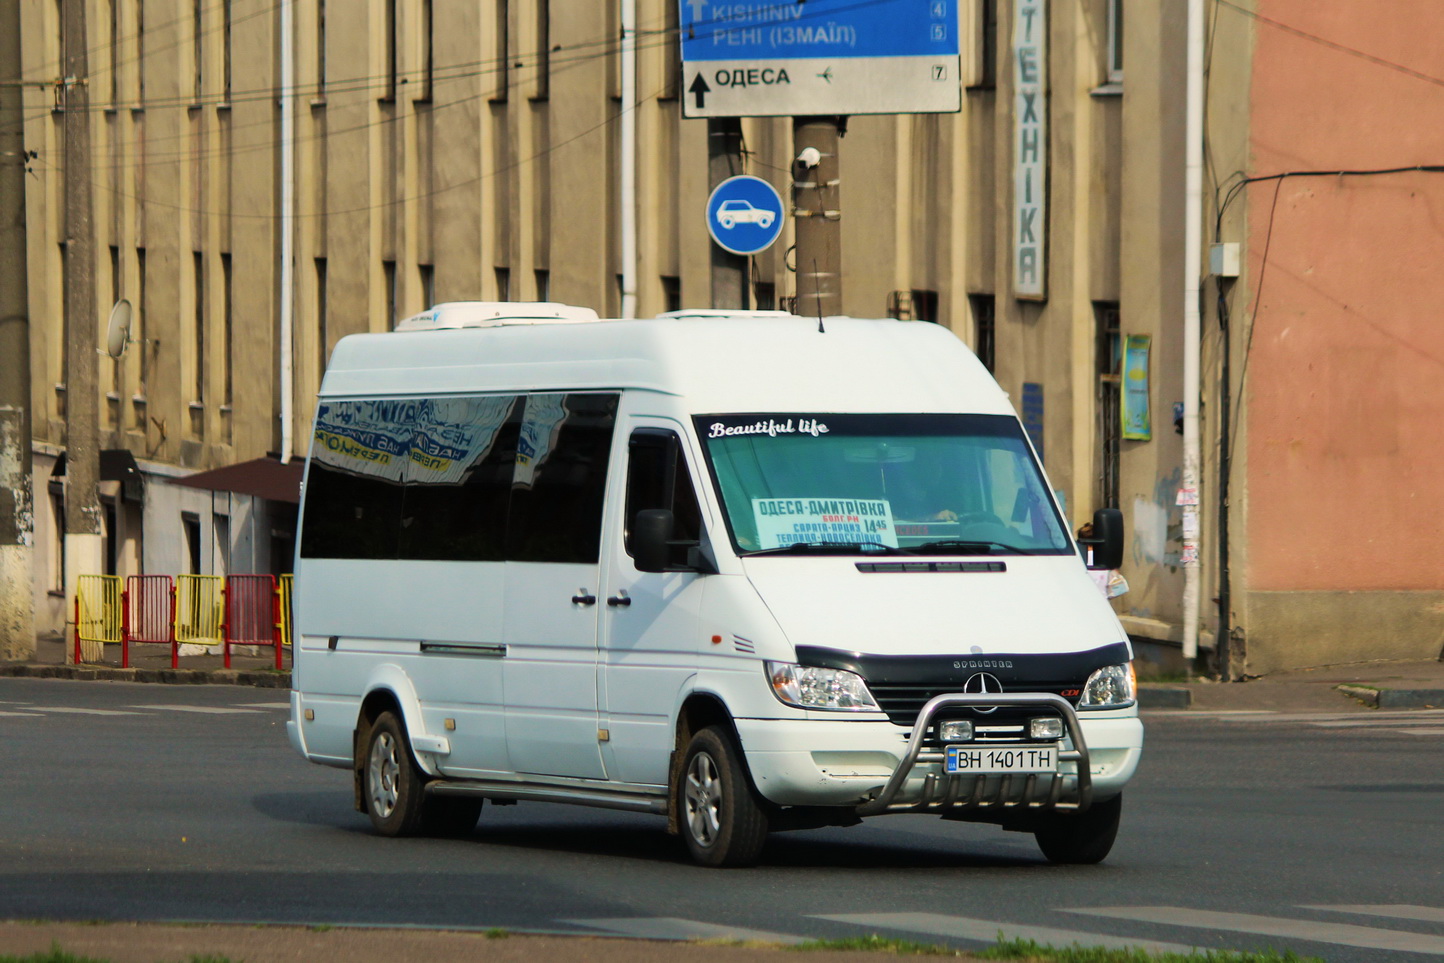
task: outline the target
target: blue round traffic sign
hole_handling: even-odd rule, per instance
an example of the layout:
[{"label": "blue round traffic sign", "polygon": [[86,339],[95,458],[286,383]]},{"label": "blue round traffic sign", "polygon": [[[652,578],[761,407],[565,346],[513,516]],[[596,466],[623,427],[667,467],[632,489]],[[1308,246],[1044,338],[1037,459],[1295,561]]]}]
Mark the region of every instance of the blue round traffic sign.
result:
[{"label": "blue round traffic sign", "polygon": [[771,245],[779,236],[783,226],[783,203],[776,189],[767,181],[751,175],[740,175],[729,178],[718,185],[710,195],[707,206],[707,227],[714,241],[725,250],[738,255],[756,254]]}]

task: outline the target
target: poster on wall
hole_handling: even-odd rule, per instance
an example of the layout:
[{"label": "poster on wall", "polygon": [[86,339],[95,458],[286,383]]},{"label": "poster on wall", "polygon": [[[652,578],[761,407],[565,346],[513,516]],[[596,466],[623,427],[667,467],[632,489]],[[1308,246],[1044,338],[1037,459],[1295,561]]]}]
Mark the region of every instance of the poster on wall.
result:
[{"label": "poster on wall", "polygon": [[1149,409],[1149,356],[1151,337],[1146,335],[1128,335],[1125,342],[1123,362],[1122,395],[1122,437],[1127,440],[1151,440],[1151,421]]}]

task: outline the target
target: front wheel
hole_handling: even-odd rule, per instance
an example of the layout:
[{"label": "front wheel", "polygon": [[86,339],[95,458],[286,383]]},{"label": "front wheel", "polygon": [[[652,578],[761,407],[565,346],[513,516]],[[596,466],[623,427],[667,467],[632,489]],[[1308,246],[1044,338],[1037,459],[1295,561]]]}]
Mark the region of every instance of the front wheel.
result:
[{"label": "front wheel", "polygon": [[740,751],[729,734],[721,727],[711,726],[697,733],[691,740],[683,761],[681,784],[678,789],[679,822],[690,853],[699,864],[717,867],[747,866],[755,863],[762,850],[768,831],[767,815],[753,793],[742,764]]},{"label": "front wheel", "polygon": [[1120,824],[1122,793],[1111,798],[1094,804],[1081,814],[1056,814],[1035,831],[1035,838],[1042,852],[1050,862],[1060,864],[1096,864],[1107,857],[1115,840]]}]

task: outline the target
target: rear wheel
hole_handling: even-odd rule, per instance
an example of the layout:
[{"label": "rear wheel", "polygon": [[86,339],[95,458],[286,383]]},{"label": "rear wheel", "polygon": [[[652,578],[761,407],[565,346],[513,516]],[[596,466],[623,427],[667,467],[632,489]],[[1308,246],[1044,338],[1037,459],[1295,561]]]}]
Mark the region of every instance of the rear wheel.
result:
[{"label": "rear wheel", "polygon": [[368,735],[363,770],[363,788],[366,811],[377,832],[391,837],[416,835],[422,830],[425,798],[423,776],[414,761],[404,729],[395,713],[388,711],[380,714],[372,724]]},{"label": "rear wheel", "polygon": [[1111,798],[1095,804],[1081,814],[1056,814],[1035,831],[1035,838],[1042,852],[1050,862],[1061,864],[1095,864],[1107,857],[1115,840],[1120,823],[1122,793]]},{"label": "rear wheel", "polygon": [[754,794],[742,765],[741,754],[730,735],[721,727],[711,726],[697,733],[691,741],[685,754],[676,802],[681,829],[692,857],[703,865],[722,867],[746,866],[755,863],[762,850],[768,831],[767,816]]}]

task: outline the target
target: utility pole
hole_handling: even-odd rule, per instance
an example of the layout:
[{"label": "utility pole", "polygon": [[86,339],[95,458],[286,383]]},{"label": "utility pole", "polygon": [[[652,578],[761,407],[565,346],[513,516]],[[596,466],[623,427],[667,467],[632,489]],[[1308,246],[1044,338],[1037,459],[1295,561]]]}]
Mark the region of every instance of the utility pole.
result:
[{"label": "utility pole", "polygon": [[839,143],[846,119],[835,117],[796,117],[793,126],[797,176],[794,180],[793,201],[796,234],[797,314],[818,317],[842,314],[842,278]]},{"label": "utility pole", "polygon": [[26,154],[24,144],[20,25],[20,0],[0,0],[0,660],[29,660],[35,656],[33,565],[33,511],[28,308],[25,206]]},{"label": "utility pole", "polygon": [[[716,308],[747,309],[749,305],[748,257],[727,251],[714,242],[711,247],[711,307]],[[708,119],[709,193],[725,180],[741,173],[741,146],[742,142],[741,121],[737,116]]]},{"label": "utility pole", "polygon": [[[102,573],[101,528],[98,492],[99,454],[98,450],[97,321],[94,302],[93,239],[86,13],[86,0],[63,0],[64,171],[65,241],[66,432],[65,579],[68,610],[73,612],[77,575]],[[83,651],[85,659],[99,659],[101,643],[90,643],[96,651]]]}]

